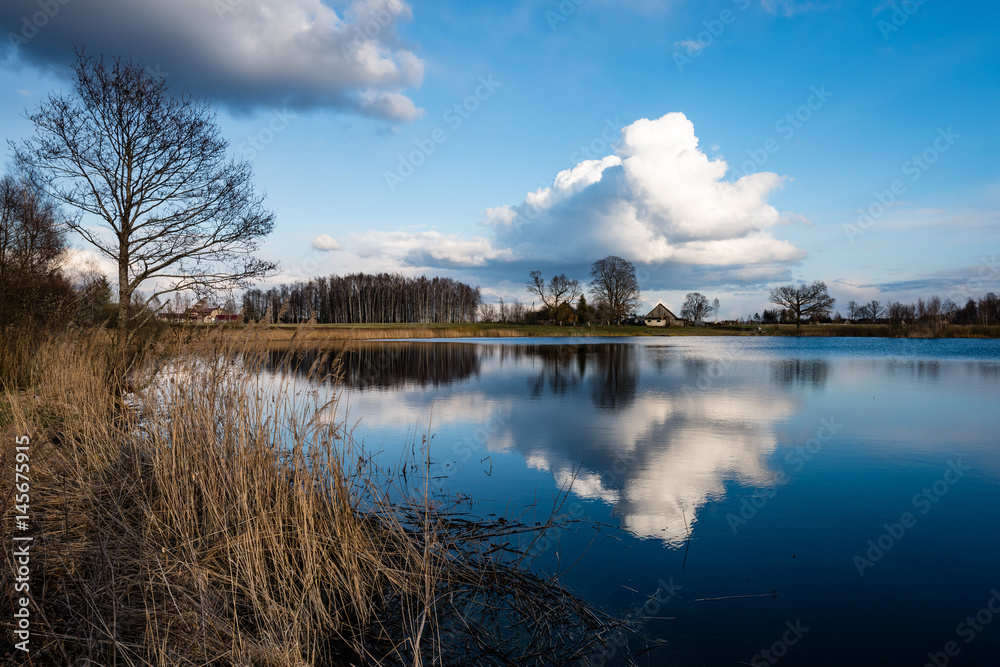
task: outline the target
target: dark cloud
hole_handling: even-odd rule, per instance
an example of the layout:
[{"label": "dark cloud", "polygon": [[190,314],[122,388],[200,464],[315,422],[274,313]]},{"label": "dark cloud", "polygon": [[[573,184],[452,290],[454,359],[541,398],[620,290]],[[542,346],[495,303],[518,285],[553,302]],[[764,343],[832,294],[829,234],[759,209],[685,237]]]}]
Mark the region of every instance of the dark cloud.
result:
[{"label": "dark cloud", "polygon": [[170,83],[239,111],[263,107],[322,108],[345,109],[365,115],[397,121],[409,121],[423,114],[403,91],[421,84],[424,64],[401,42],[396,30],[397,22],[411,18],[410,6],[401,0],[351,0],[342,14],[318,0],[172,0],[166,3],[143,0],[7,0],[0,4],[0,28],[6,36],[5,61],[9,64],[28,64],[65,74],[72,62],[74,46],[85,46],[88,53],[129,56],[168,76]]}]

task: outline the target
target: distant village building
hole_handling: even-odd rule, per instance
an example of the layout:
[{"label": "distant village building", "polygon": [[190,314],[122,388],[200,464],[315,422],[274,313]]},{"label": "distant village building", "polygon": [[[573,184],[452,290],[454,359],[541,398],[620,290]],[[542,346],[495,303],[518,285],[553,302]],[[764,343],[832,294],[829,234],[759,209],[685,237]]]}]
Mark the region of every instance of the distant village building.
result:
[{"label": "distant village building", "polygon": [[678,318],[664,305],[660,302],[644,318],[647,326],[683,326],[684,322],[682,319]]},{"label": "distant village building", "polygon": [[577,310],[571,306],[565,301],[554,310],[554,320],[560,323],[567,323],[576,324],[579,320],[579,316]]},{"label": "distant village building", "polygon": [[157,318],[175,322],[196,322],[210,324],[214,323],[231,322],[239,321],[241,316],[238,314],[230,314],[224,308],[216,306],[209,306],[206,301],[203,299],[198,301],[195,305],[187,309],[182,313],[159,313]]}]

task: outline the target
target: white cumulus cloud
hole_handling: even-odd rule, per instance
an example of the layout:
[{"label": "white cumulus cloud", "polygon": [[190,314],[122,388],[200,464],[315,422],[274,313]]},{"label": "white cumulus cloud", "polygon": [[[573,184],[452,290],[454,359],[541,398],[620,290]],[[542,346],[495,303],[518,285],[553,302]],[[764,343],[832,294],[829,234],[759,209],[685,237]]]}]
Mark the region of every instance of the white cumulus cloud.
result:
[{"label": "white cumulus cloud", "polygon": [[552,186],[528,194],[520,205],[490,209],[485,220],[495,228],[497,244],[511,248],[520,258],[547,258],[569,249],[582,261],[612,253],[645,263],[671,261],[687,264],[730,266],[799,260],[804,254],[789,243],[773,238],[766,230],[782,221],[779,212],[766,201],[771,191],[781,186],[785,178],[770,172],[749,174],[735,181],[725,180],[729,165],[722,159],[710,159],[699,147],[693,124],[681,113],[671,113],[655,120],[641,119],[624,128],[614,154],[601,160],[586,161],[557,175]]},{"label": "white cumulus cloud", "polygon": [[772,235],[772,228],[787,221],[768,201],[768,196],[788,179],[771,172],[753,173],[734,179],[724,158],[711,158],[702,151],[692,123],[683,113],[670,113],[656,119],[639,119],[623,129],[611,155],[584,161],[555,175],[551,185],[527,193],[520,203],[485,209],[482,223],[492,232],[491,236],[464,237],[433,232],[372,232],[354,239],[363,256],[381,256],[413,266],[452,268],[483,267],[502,269],[502,265],[515,262],[543,269],[587,266],[595,260],[613,253],[636,263],[671,269],[673,278],[711,269],[717,279],[738,282],[764,282],[786,275],[789,263],[801,260],[806,255],[801,249]]}]

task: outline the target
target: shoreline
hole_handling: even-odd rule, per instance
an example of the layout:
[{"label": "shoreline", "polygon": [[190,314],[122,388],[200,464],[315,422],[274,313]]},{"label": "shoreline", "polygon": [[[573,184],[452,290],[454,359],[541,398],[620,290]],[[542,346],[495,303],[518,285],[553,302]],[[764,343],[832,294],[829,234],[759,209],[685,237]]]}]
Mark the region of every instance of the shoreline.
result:
[{"label": "shoreline", "polygon": [[[794,324],[748,325],[715,324],[679,327],[536,325],[510,324],[300,324],[256,325],[273,345],[295,341],[304,342],[336,342],[358,340],[416,340],[434,338],[524,338],[615,337],[761,336],[920,338],[1000,338],[1000,326],[962,325],[946,325],[939,327],[916,325],[894,328],[884,324],[804,324],[797,333]],[[222,325],[243,332],[248,326]],[[194,325],[200,328],[211,325]]]}]

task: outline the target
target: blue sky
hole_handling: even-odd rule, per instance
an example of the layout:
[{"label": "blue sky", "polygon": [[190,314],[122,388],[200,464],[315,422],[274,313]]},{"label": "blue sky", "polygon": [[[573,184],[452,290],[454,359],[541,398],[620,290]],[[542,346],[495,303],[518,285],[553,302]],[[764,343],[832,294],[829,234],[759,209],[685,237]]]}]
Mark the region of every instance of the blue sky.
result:
[{"label": "blue sky", "polygon": [[953,296],[1000,291],[1000,271],[995,258],[1000,239],[1000,177],[997,108],[1000,101],[1000,42],[995,38],[1000,9],[993,3],[725,0],[714,2],[576,0],[481,2],[358,0],[320,4],[319,0],[101,0],[40,3],[15,0],[0,10],[7,47],[0,65],[3,138],[16,140],[32,132],[22,113],[63,85],[75,42],[107,55],[128,54],[158,68],[172,85],[213,99],[235,155],[253,160],[256,182],[277,214],[277,227],[261,253],[282,263],[281,281],[357,270],[452,276],[481,286],[487,298],[531,300],[523,286],[531,269],[586,279],[590,263],[611,253],[636,262],[647,307],[660,300],[677,310],[690,290],[721,299],[723,316],[747,315],[765,308],[769,285],[823,279],[839,302]]}]

